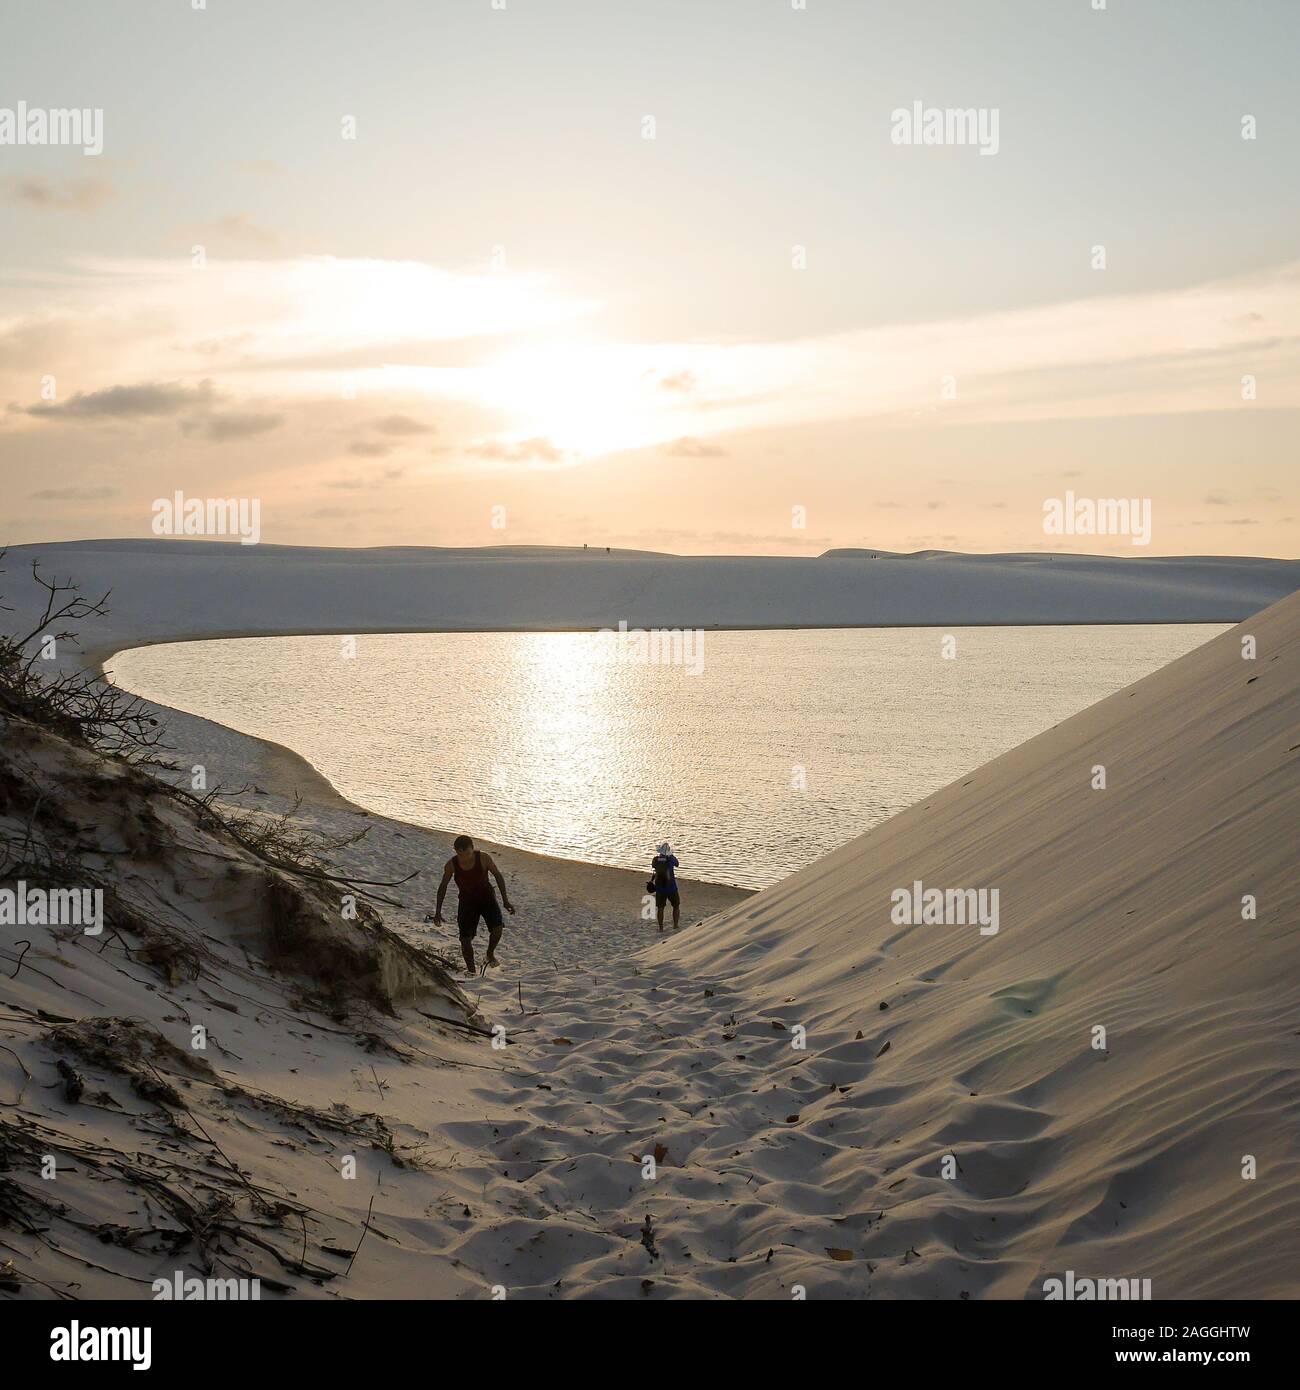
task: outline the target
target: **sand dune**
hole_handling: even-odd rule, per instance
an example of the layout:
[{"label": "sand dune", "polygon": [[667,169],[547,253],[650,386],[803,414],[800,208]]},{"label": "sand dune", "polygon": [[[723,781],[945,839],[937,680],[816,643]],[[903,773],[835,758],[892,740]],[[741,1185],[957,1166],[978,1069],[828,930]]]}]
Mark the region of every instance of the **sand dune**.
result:
[{"label": "sand dune", "polygon": [[[103,939],[27,928],[27,957],[5,927],[5,1007],[0,1012],[0,1127],[13,1159],[0,1195],[11,1217],[0,1296],[150,1295],[153,1278],[237,1271],[266,1280],[263,1296],[524,1298],[837,1297],[1041,1298],[1048,1277],[1151,1278],[1156,1298],[1295,1296],[1300,1248],[1295,928],[1300,594],[943,790],[795,876],[634,957],[629,931],[612,958],[547,956],[547,933],[565,934],[566,891],[511,924],[502,970],[456,991],[430,976],[432,1006],[405,989],[325,999],[303,963],[249,937],[256,867],[173,813],[146,824],[135,790],[40,737],[7,733],[6,818],[21,826],[26,765],[41,764],[45,825],[56,811],[107,852],[95,861],[145,913],[147,931],[190,944],[192,956],[144,951],[135,926]],[[998,889],[999,930],[891,922],[891,892],[919,880],[931,887]],[[353,847],[346,871],[383,879],[430,857],[433,840],[378,818],[372,846]],[[71,1167],[58,1183],[42,1183],[35,1164],[50,1151]],[[391,924],[411,943],[435,941],[412,914]],[[83,1077],[84,1096],[70,1100],[56,1065],[62,1059]],[[454,1024],[505,1028],[505,1050]],[[200,1060],[190,1050],[196,1023],[214,1040]],[[354,811],[308,807],[332,829]],[[1107,767],[1107,790],[1090,790],[1095,764]],[[1242,921],[1242,895],[1258,899],[1258,917]],[[1242,634],[1255,636],[1257,659],[1242,660]]]},{"label": "sand dune", "polygon": [[[1050,1273],[1151,1277],[1156,1297],[1293,1297],[1300,1288],[1300,1101],[1297,834],[1300,830],[1300,594],[999,759],[694,932],[650,951],[645,964],[724,976],[757,1015],[808,1028],[808,1056],[787,1072],[819,1083],[783,1144],[804,1154],[801,1180],[821,1190],[844,1186],[887,1215],[879,1227],[866,1221],[859,1249],[864,1257],[894,1251],[904,1230],[925,1258],[889,1282],[929,1293],[975,1284],[989,1294],[1032,1295]],[[999,931],[983,936],[978,925],[899,925],[891,920],[892,890],[923,885],[999,889]],[[1258,902],[1257,919],[1241,920],[1244,894]],[[942,1155],[956,1156],[956,1177],[940,1177]],[[857,1161],[880,1167],[876,1181],[863,1183]],[[1095,765],[1106,767],[1106,790],[1090,789]],[[1257,659],[1242,660],[1243,635],[1257,640]],[[1243,1179],[1245,1156],[1255,1156],[1259,1176]]]}]

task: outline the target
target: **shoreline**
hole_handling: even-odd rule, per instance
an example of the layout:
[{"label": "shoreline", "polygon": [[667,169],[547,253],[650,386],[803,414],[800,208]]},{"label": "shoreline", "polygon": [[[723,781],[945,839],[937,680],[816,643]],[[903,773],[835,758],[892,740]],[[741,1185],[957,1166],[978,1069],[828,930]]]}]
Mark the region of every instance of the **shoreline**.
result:
[{"label": "shoreline", "polygon": [[[344,811],[399,825],[419,834],[450,839],[461,832],[441,827],[429,827],[367,808],[345,796],[314,764],[288,746],[243,731],[203,716],[152,701],[112,681],[117,688],[176,719],[191,720],[220,730],[256,750],[260,757],[258,783],[267,794],[290,800],[300,793],[304,802],[327,809]],[[537,864],[572,866],[601,873],[627,874],[641,879],[644,871],[543,854],[521,847],[476,837],[476,844],[494,851],[526,856]],[[105,666],[114,656],[137,647],[169,644],[173,639],[88,649],[86,670],[106,680]],[[717,889],[746,898],[759,890],[681,876],[680,882],[691,889]],[[191,641],[232,639],[215,635],[182,639]],[[291,636],[319,634],[275,634]]]},{"label": "shoreline", "polygon": [[[186,711],[145,699],[145,703],[162,714],[187,747],[196,741],[185,730],[192,721],[193,731],[215,730],[234,753],[251,759],[245,779],[253,790],[226,798],[246,809],[260,810],[258,796],[274,798],[289,806],[302,801],[294,819],[327,837],[355,830],[357,819],[365,819],[372,833],[366,852],[354,861],[374,871],[374,840],[385,840],[380,867],[398,877],[415,857],[428,866],[415,872],[425,878],[426,899],[391,923],[424,944],[435,928],[423,920],[421,907],[432,908],[437,875],[459,830],[426,826],[368,809],[345,796],[307,759],[287,746]],[[639,918],[646,871],[553,856],[474,835],[475,845],[498,858],[510,884],[523,888],[521,906],[531,907],[546,927],[576,928],[581,936],[597,925],[609,928],[620,943],[638,948],[650,944],[638,928],[654,928]],[[682,893],[682,930],[750,898],[757,890],[678,875]],[[106,644],[77,651],[84,670],[106,679],[106,667],[115,655],[134,647],[164,644],[152,642]],[[118,686],[125,693],[144,700],[126,686]]]},{"label": "shoreline", "polygon": [[[194,721],[199,725],[219,731],[239,744],[255,758],[250,779],[261,792],[291,800],[296,796],[317,807],[391,821],[415,833],[450,839],[460,832],[440,826],[431,827],[365,807],[340,791],[310,760],[287,745],[239,729],[197,713],[147,700],[150,706],[165,713],[169,721]],[[266,632],[244,630],[197,632],[102,643],[77,650],[81,668],[102,679],[109,679],[108,668],[116,656],[139,649],[192,642],[254,640],[276,637],[344,636],[336,626],[332,628]],[[643,870],[548,854],[483,838],[482,845],[492,851],[527,856],[538,866],[576,865],[586,869],[640,875]],[[958,632],[966,628],[1008,628],[1142,626],[1222,626],[1194,620],[1147,624],[1135,620],[1124,623],[1042,623],[920,624],[915,626],[938,628],[948,626]],[[523,633],[529,630],[516,627],[466,629],[441,627],[359,630],[357,636],[483,633]],[[745,886],[682,876],[681,883],[690,890],[715,888],[746,895],[759,890]],[[812,627],[791,625],[709,629],[721,631],[770,632],[818,630],[834,630],[843,625],[821,624]],[[896,630],[913,624],[851,624],[848,630]],[[600,630],[587,627],[544,629],[559,632],[588,632]],[[146,697],[113,680],[113,685],[140,700]]]},{"label": "shoreline", "polygon": [[[303,792],[304,799],[334,809],[373,814],[344,796],[310,761],[284,745],[249,734],[214,720],[151,701],[145,701],[154,708],[165,711],[169,716],[196,720],[221,730],[255,748],[262,757],[260,784],[266,784],[264,790],[291,800],[297,790]],[[137,644],[92,648],[84,650],[85,663],[82,669],[139,700],[146,698],[110,679],[106,667],[115,656],[139,646],[163,645],[167,643],[150,641]],[[294,784],[298,779],[307,784],[306,790]]]},{"label": "shoreline", "polygon": [[[443,826],[428,826],[366,807],[343,793],[323,771],[289,745],[239,729],[202,714],[149,700],[151,706],[165,712],[170,720],[192,720],[238,741],[256,758],[252,779],[261,791],[291,799],[296,795],[319,807],[389,819],[418,833],[451,838],[458,832]],[[337,637],[345,635],[338,627],[267,631],[243,629],[226,631],[189,630],[175,636],[167,635],[108,641],[78,649],[81,667],[104,679],[116,656],[156,646],[209,641],[248,641],[279,637]],[[1122,623],[1032,623],[918,624],[922,628],[962,630],[994,628],[1022,629],[1129,626],[1188,627],[1221,627],[1226,625],[1193,620],[1147,623],[1133,620]],[[864,631],[895,631],[913,626],[899,623],[779,625],[713,627],[717,632]],[[541,851],[484,838],[483,845],[510,853],[532,856],[538,864],[577,864],[593,869],[641,874],[641,868],[548,854]],[[470,632],[525,635],[530,629],[511,627],[450,628],[442,625],[414,628],[357,629],[356,636],[464,635]],[[753,886],[683,876],[682,884],[693,889],[705,886],[750,893],[757,891]],[[545,628],[548,633],[601,632],[601,628]],[[117,687],[141,700],[145,697],[121,684]]]}]

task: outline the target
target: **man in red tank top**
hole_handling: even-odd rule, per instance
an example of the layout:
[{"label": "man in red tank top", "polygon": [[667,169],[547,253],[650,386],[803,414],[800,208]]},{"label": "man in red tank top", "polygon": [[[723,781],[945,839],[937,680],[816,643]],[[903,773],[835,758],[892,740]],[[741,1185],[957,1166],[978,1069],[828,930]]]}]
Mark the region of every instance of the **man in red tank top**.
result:
[{"label": "man in red tank top", "polygon": [[434,922],[443,925],[442,908],[449,883],[454,874],[458,891],[458,929],[461,948],[468,974],[474,975],[476,971],[473,943],[480,917],[486,923],[489,933],[486,965],[494,967],[500,964],[495,953],[503,929],[503,918],[489,879],[490,874],[500,886],[502,902],[511,915],[515,914],[502,873],[489,854],[476,850],[470,837],[463,835],[454,840],[455,855],[446,862],[437,894]]}]

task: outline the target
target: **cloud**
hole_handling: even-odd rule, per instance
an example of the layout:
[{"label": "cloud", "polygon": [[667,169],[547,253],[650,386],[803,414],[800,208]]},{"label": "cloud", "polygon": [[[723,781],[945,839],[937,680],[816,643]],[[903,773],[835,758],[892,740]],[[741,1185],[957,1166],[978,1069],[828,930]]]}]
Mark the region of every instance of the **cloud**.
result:
[{"label": "cloud", "polygon": [[1231,499],[1224,491],[1216,489],[1207,494],[1204,499],[1204,504],[1215,506],[1227,506],[1231,504]]},{"label": "cloud", "polygon": [[350,454],[360,457],[385,457],[392,451],[393,445],[386,443],[359,440],[349,443],[347,450]]},{"label": "cloud", "polygon": [[86,178],[69,180],[60,185],[35,175],[14,180],[11,199],[38,208],[57,211],[91,212],[116,195],[112,183],[100,179]]},{"label": "cloud", "polygon": [[425,425],[409,416],[400,414],[392,414],[372,422],[372,428],[381,433],[396,436],[409,436],[436,432],[435,427]]},{"label": "cloud", "polygon": [[376,481],[394,481],[400,479],[405,473],[404,466],[390,466],[379,471],[377,475],[370,477],[350,476],[329,481],[326,486],[334,489],[354,491],[372,487]]},{"label": "cloud", "polygon": [[44,489],[29,494],[30,498],[40,500],[78,500],[82,501],[103,500],[118,495],[118,490],[108,486],[82,487],[74,485],[69,487]]},{"label": "cloud", "polygon": [[[319,407],[352,391],[385,402],[357,433],[401,444],[405,425],[378,427],[390,408],[408,421],[437,420],[440,432],[465,459],[554,468],[621,452],[662,449],[672,458],[720,458],[737,435],[853,419],[927,430],[940,418],[957,426],[1239,410],[1239,396],[1222,384],[1239,378],[1243,360],[1266,366],[1272,409],[1300,407],[1300,268],[1289,266],[1176,290],[1098,296],[943,321],[903,322],[784,340],[630,341],[573,327],[602,307],[558,290],[542,277],[461,275],[416,262],[270,256],[245,260],[213,258],[200,274],[185,260],[94,260],[8,286],[0,358],[31,382],[32,363],[91,394],[74,409],[50,408],[48,416],[113,415],[103,363],[127,381],[166,381],[185,360],[230,398],[241,398],[254,378],[258,397]],[[949,374],[960,383],[957,400],[939,401],[939,380]],[[6,400],[27,389],[15,378],[0,381]]]},{"label": "cloud", "polygon": [[392,507],[382,507],[348,504],[350,505],[331,505],[317,508],[307,514],[309,519],[353,521],[365,515],[392,515]]},{"label": "cloud", "polygon": [[[53,375],[89,395],[123,382],[193,381],[207,376],[224,396],[242,398],[255,378],[259,397],[316,404],[375,393],[370,412],[385,423],[378,436],[401,440],[402,432],[425,426],[430,443],[436,435],[430,397],[461,403],[476,415],[464,438],[558,436],[549,427],[510,417],[513,389],[503,408],[500,363],[520,340],[591,317],[600,305],[567,295],[540,274],[463,274],[420,262],[322,256],[277,257],[248,252],[210,257],[201,272],[184,256],[157,259],[84,258],[55,269],[6,271],[5,305],[0,317],[0,389],[9,400],[37,373]],[[47,415],[106,414],[112,402],[104,398]],[[217,225],[217,231],[248,233],[246,219]],[[537,387],[545,403],[555,394],[544,380]]]},{"label": "cloud", "polygon": [[64,403],[44,403],[27,407],[24,413],[42,419],[89,421],[152,420],[173,417],[190,411],[189,417],[181,421],[181,430],[187,436],[200,435],[218,443],[267,433],[283,424],[286,416],[278,413],[250,411],[212,412],[211,408],[222,398],[207,379],[190,388],[180,382],[156,382],[116,386],[89,393],[78,392]]},{"label": "cloud", "polygon": [[272,249],[279,244],[279,236],[274,232],[257,225],[244,213],[228,215],[194,229],[194,236],[199,239],[215,239],[219,242],[230,242],[242,247],[265,250]]},{"label": "cloud", "polygon": [[[678,535],[689,534],[701,541],[716,543],[750,545],[763,544],[800,549],[812,547],[828,548],[835,545],[834,537],[826,536],[814,536],[799,532],[753,532],[730,530],[716,530],[705,532],[675,533]],[[661,544],[664,538],[660,531],[657,538]],[[648,538],[656,539],[656,534]]]},{"label": "cloud", "polygon": [[35,405],[27,408],[27,414],[41,418],[70,419],[119,419],[167,417],[208,405],[218,399],[211,382],[205,380],[192,389],[176,382],[116,386],[89,393],[78,392],[66,402]]},{"label": "cloud", "polygon": [[477,456],[493,460],[517,462],[534,461],[554,463],[563,461],[566,453],[545,437],[536,437],[516,442],[502,441],[489,441],[468,447],[468,452]]},{"label": "cloud", "polygon": [[690,458],[720,457],[727,456],[727,450],[717,445],[709,444],[690,436],[682,436],[662,446],[661,452],[671,456]]},{"label": "cloud", "polygon": [[203,425],[203,432],[207,438],[220,442],[262,434],[274,430],[284,423],[285,416],[275,413],[230,412],[211,416]]},{"label": "cloud", "polygon": [[65,318],[44,315],[20,321],[0,332],[0,369],[16,369],[28,377],[34,364],[42,364],[43,369],[53,370],[84,336],[78,324]]},{"label": "cloud", "polygon": [[[544,382],[535,416],[542,425],[550,409],[560,421],[581,420],[582,402],[598,401],[619,448],[645,447],[683,436],[717,438],[745,431],[846,420],[881,420],[930,429],[939,416],[965,425],[1171,414],[1239,408],[1239,398],[1221,384],[1239,377],[1241,361],[1267,362],[1273,408],[1300,406],[1300,265],[1293,264],[1179,289],[1091,297],[946,320],[891,323],[796,339],[605,345],[599,355],[576,346],[538,348],[526,362],[512,362],[512,374]],[[654,364],[670,357],[677,369],[689,370],[708,390],[666,396]],[[960,384],[956,400],[940,400],[940,380],[949,375]],[[558,426],[545,425],[547,433],[568,444]]]}]

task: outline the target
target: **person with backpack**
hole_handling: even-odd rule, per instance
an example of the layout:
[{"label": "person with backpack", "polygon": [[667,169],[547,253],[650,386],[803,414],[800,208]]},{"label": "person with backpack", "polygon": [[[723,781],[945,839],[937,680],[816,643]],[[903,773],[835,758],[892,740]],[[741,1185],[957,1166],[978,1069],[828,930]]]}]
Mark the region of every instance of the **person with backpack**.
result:
[{"label": "person with backpack", "polygon": [[680,897],[674,871],[680,862],[672,853],[670,844],[665,842],[660,844],[651,864],[652,876],[647,885],[647,891],[655,894],[658,929],[661,933],[664,929],[664,911],[666,903],[671,903],[673,914],[673,930],[680,929]]}]

